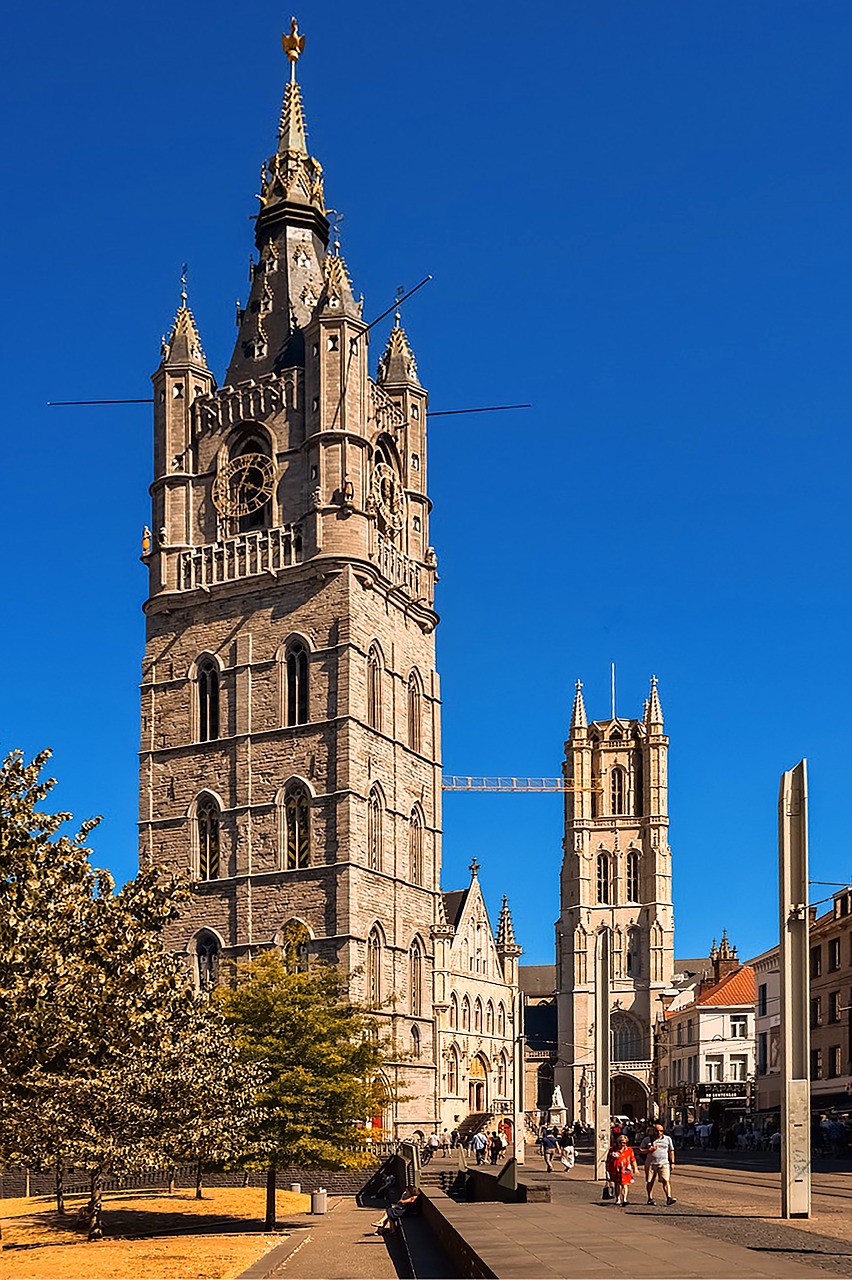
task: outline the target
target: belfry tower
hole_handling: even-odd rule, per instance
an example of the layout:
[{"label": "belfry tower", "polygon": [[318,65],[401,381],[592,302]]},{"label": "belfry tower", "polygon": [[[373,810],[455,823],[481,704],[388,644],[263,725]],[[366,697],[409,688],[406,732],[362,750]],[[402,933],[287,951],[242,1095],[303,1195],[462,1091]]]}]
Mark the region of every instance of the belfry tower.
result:
[{"label": "belfry tower", "polygon": [[663,1010],[658,996],[672,982],[674,925],[670,850],[668,845],[667,748],[656,677],[641,720],[616,718],[588,723],[580,681],[577,685],[563,770],[567,785],[561,887],[561,914],[556,929],[558,1038],[556,1080],[561,1085],[570,1116],[590,1123],[594,1064],[595,935],[603,926],[611,929],[611,1045],[613,1114],[646,1115],[651,1082],[652,1025]]},{"label": "belfry tower", "polygon": [[425,391],[398,314],[374,381],[368,374],[369,332],[337,243],[330,247],[321,166],[308,152],[296,64],[305,43],[294,23],[283,44],[290,62],[276,152],[263,167],[251,286],[224,386],[215,386],[184,291],[154,382],[155,433],[152,530],[142,548],[150,577],[141,712],[140,859],[191,873],[193,900],[171,936],[199,983],[212,980],[221,963],[276,944],[294,967],[322,957],[352,976],[351,993],[380,1007],[393,1050],[387,1071],[405,1098],[383,1119],[384,1127],[435,1123],[439,1094],[432,996],[433,945],[440,881],[440,702],[435,660],[435,556],[429,541]]}]

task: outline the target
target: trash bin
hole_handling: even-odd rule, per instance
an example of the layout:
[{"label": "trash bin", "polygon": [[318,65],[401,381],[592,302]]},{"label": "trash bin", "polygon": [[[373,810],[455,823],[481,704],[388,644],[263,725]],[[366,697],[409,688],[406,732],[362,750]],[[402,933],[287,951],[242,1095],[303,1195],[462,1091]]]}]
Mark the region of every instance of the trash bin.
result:
[{"label": "trash bin", "polygon": [[327,1210],[327,1190],[323,1188],[319,1188],[311,1193],[311,1214],[316,1215],[326,1214]]},{"label": "trash bin", "polygon": [[301,1182],[291,1182],[290,1187],[290,1193],[301,1194]]}]

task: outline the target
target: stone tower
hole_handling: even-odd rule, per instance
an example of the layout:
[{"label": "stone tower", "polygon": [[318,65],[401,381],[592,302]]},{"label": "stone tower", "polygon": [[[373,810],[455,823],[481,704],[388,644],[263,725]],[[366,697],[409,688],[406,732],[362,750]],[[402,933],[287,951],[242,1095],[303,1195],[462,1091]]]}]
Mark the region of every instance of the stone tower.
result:
[{"label": "stone tower", "polygon": [[588,724],[580,681],[576,690],[563,770],[566,781],[564,856],[561,877],[561,914],[556,928],[558,1035],[557,1079],[573,1117],[589,1122],[594,1068],[594,1034],[595,934],[605,925],[612,930],[612,1008],[611,1013],[612,1113],[646,1116],[651,1082],[652,1024],[662,1012],[659,994],[670,985],[673,967],[673,923],[671,856],[667,840],[667,748],[661,705],[654,677],[642,720],[614,718]]},{"label": "stone tower", "polygon": [[210,374],[185,292],[154,379],[155,410],[152,532],[143,549],[150,576],[141,714],[140,859],[191,872],[193,897],[172,938],[199,984],[212,980],[222,963],[277,944],[293,967],[324,957],[352,975],[351,993],[380,1006],[392,1050],[387,1074],[403,1096],[382,1127],[432,1126],[437,1116],[436,1047],[432,1004],[433,926],[440,918],[440,702],[435,660],[435,556],[430,545],[425,392],[398,315],[374,380],[367,374],[370,334],[337,244],[330,246],[321,165],[308,153],[296,64],[304,42],[293,25],[283,44],[290,61],[275,155],[263,166],[250,292],[223,387]]}]

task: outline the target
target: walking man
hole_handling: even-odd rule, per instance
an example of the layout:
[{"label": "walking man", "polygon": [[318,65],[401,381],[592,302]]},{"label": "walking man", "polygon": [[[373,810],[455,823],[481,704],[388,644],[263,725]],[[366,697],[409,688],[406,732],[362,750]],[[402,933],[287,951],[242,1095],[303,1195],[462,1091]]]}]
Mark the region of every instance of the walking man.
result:
[{"label": "walking man", "polygon": [[653,1194],[654,1183],[659,1179],[666,1197],[666,1206],[677,1203],[671,1194],[671,1170],[674,1165],[674,1145],[671,1138],[666,1135],[662,1124],[655,1124],[639,1148],[645,1155],[645,1164],[647,1204],[654,1205]]},{"label": "walking man", "polygon": [[473,1135],[470,1145],[475,1154],[477,1166],[484,1164],[484,1156],[487,1145],[487,1137],[480,1131]]},{"label": "walking man", "polygon": [[550,1130],[544,1129],[540,1136],[540,1147],[547,1171],[553,1172],[553,1165],[552,1163],[554,1154],[558,1153],[559,1145],[554,1133]]}]

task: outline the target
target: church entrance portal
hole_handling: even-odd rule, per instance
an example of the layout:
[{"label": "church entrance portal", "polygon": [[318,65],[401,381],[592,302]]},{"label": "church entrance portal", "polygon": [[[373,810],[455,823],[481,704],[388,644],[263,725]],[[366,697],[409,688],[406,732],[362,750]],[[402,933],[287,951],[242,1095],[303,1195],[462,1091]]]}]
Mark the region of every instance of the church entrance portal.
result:
[{"label": "church entrance portal", "polygon": [[613,1115],[627,1116],[633,1119],[648,1118],[648,1095],[641,1082],[634,1077],[623,1075],[617,1075],[612,1078],[611,1085],[611,1111]]},{"label": "church entrance portal", "polygon": [[477,1055],[471,1060],[469,1072],[469,1112],[472,1114],[485,1112],[487,1108],[487,1075],[485,1065],[481,1057]]}]

